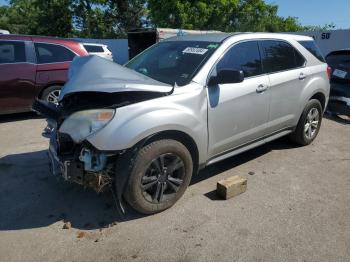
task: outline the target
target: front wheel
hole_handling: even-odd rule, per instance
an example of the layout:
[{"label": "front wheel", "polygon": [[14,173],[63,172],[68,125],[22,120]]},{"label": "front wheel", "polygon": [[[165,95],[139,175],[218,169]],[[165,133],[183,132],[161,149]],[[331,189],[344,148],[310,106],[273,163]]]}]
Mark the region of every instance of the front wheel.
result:
[{"label": "front wheel", "polygon": [[137,211],[144,214],[151,214],[160,212],[170,207],[183,195],[191,180],[193,169],[193,164],[190,152],[183,144],[177,141],[168,139],[156,141],[145,146],[139,151],[133,166],[127,186],[125,190],[124,196],[128,203]]},{"label": "front wheel", "polygon": [[317,100],[313,99],[308,102],[301,116],[296,129],[290,136],[291,140],[298,144],[303,146],[311,144],[317,136],[319,132],[321,126],[322,118],[323,113],[321,103]]}]

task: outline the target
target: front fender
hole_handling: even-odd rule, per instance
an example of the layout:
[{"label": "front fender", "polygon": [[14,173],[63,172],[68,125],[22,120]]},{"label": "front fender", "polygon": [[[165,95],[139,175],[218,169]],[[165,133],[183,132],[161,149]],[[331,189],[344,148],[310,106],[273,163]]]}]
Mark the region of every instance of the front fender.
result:
[{"label": "front fender", "polygon": [[203,97],[199,94],[195,99],[191,99],[191,97],[175,99],[179,101],[171,101],[175,98],[171,96],[146,101],[117,109],[115,117],[108,125],[98,132],[86,139],[99,150],[110,151],[124,150],[130,148],[148,136],[164,131],[178,131],[183,132],[190,136],[196,143],[200,156],[200,161],[205,158],[202,152],[207,152],[207,124],[206,103]]}]

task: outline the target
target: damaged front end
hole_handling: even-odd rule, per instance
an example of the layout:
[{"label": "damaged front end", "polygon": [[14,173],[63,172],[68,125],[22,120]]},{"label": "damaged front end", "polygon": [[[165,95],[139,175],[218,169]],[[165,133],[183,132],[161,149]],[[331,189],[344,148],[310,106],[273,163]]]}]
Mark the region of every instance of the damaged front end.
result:
[{"label": "damaged front end", "polygon": [[50,138],[49,155],[51,172],[56,176],[62,177],[67,181],[73,182],[93,189],[98,193],[113,189],[117,189],[117,194],[121,197],[124,185],[127,179],[128,168],[131,162],[133,148],[117,151],[100,151],[86,140],[88,137],[101,129],[111,121],[114,116],[117,109],[124,106],[164,96],[164,93],[148,92],[123,92],[113,93],[91,92],[80,92],[70,94],[63,98],[58,106],[40,100],[36,100],[33,105],[32,109],[47,119],[51,129]]},{"label": "damaged front end", "polygon": [[62,176],[67,181],[73,182],[93,189],[98,193],[110,190],[115,178],[115,173],[117,160],[121,152],[101,152],[97,150],[90,145],[85,143],[79,144],[75,144],[69,137],[54,130],[51,135],[49,151],[50,165],[51,172],[56,176]]},{"label": "damaged front end", "polygon": [[[93,189],[97,192],[102,192],[111,188],[115,178],[117,158],[125,151],[103,152],[98,150],[84,139],[88,134],[83,130],[88,127],[91,132],[92,127],[87,126],[87,121],[84,122],[84,118],[72,117],[76,113],[81,111],[75,111],[70,106],[68,111],[61,107],[38,100],[37,99],[33,105],[33,110],[46,117],[50,126],[51,131],[50,136],[50,142],[48,154],[49,155],[51,172],[56,176],[61,176],[67,181],[73,182]],[[109,111],[101,111],[103,115],[107,112],[113,112],[114,108]],[[112,119],[113,115],[108,116]],[[70,129],[69,132],[64,132]]]},{"label": "damaged front end", "polygon": [[[103,192],[111,189],[119,203],[119,207],[124,211],[121,201],[132,163],[138,149],[137,144],[133,147],[115,151],[102,151],[88,141],[89,137],[95,134],[109,124],[114,119],[119,108],[148,100],[170,95],[174,92],[175,87],[162,83],[129,69],[95,56],[93,57],[83,57],[74,60],[69,70],[69,80],[62,89],[58,106],[41,100],[36,100],[33,105],[32,110],[47,118],[50,132],[50,141],[49,154],[51,170],[54,175],[62,177],[67,181],[73,182],[93,189],[97,192]],[[115,134],[115,139],[118,139],[118,134]]]},{"label": "damaged front end", "polygon": [[51,170],[54,175],[61,176],[67,181],[73,182],[93,189],[97,192],[102,192],[111,189],[115,189],[120,200],[127,180],[133,157],[136,151],[137,146],[117,151],[99,151],[95,146],[88,142],[88,137],[98,132],[111,122],[115,116],[118,108],[172,94],[175,87],[159,82],[132,70],[110,62],[104,59],[96,57],[82,57],[73,61],[69,70],[69,80],[62,89],[58,106],[39,100],[34,101],[32,109],[47,119],[51,130],[49,153]]}]

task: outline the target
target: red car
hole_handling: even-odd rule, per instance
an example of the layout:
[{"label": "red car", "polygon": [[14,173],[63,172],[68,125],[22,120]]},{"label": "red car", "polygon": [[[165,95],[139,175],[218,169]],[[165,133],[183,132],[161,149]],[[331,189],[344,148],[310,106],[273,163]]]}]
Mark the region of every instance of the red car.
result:
[{"label": "red car", "polygon": [[51,37],[28,36],[18,35],[0,35],[0,114],[30,111],[32,103],[36,97],[56,104],[61,88],[67,80],[67,74],[70,63],[75,56],[84,56],[88,54],[84,47],[78,42],[69,40]]}]

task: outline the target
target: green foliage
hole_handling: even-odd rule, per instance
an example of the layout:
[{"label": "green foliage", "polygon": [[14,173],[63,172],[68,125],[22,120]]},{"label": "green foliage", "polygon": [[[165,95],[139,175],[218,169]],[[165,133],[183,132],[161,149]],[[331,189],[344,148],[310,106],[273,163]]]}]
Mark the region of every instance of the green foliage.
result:
[{"label": "green foliage", "polygon": [[9,6],[0,6],[0,28],[9,30],[11,33],[55,36],[66,37],[107,38],[122,36],[130,29],[134,27],[142,27],[141,18],[146,15],[145,0],[13,0],[9,2]]},{"label": "green foliage", "polygon": [[71,24],[72,16],[69,7],[70,0],[52,0],[48,1],[44,0],[10,0],[10,6],[4,6],[0,7],[0,27],[8,30],[13,33],[24,34],[48,35],[57,36],[68,37],[72,29],[72,22]]},{"label": "green foliage", "polygon": [[249,31],[262,32],[267,31],[271,32],[284,31],[296,31],[304,29],[299,23],[296,18],[290,17],[284,18],[277,16],[278,6],[268,4],[263,0],[196,0],[192,1],[176,0],[149,0],[150,17],[154,24],[160,27],[182,28],[189,29],[216,30],[232,32],[235,31]]},{"label": "green foliage", "polygon": [[197,0],[193,1],[173,0],[149,0],[148,3],[150,19],[157,27],[182,28],[186,29],[213,30],[229,31],[236,19],[236,14],[238,13],[239,5],[239,0]]},{"label": "green foliage", "polygon": [[105,12],[103,8],[107,1],[99,0],[71,0],[71,8],[73,13],[74,35],[81,37],[94,38],[94,37],[98,38],[102,38],[106,36],[107,27],[105,21],[104,22],[105,16]]},{"label": "green foliage", "polygon": [[72,13],[69,7],[70,0],[49,0],[51,1],[43,0],[36,0],[34,3],[34,7],[36,11],[36,16],[34,20],[38,26],[35,27],[34,33],[40,35],[56,36],[67,37],[71,36],[72,26]]},{"label": "green foliage", "polygon": [[46,35],[68,37],[107,38],[124,37],[130,29],[143,27],[145,19],[156,27],[163,27],[202,30],[216,30],[228,32],[242,31],[263,32],[287,32],[311,30],[316,31],[333,29],[336,25],[330,24],[323,26],[301,26],[296,17],[278,17],[278,5],[268,4],[263,0],[8,0],[9,6],[0,6],[0,28],[8,30],[13,33]]},{"label": "green foliage", "polygon": [[306,26],[305,29],[307,31],[325,31],[334,30],[336,26],[334,23],[329,23],[331,24],[326,24],[322,26]]},{"label": "green foliage", "polygon": [[145,6],[146,0],[108,0],[107,3],[106,15],[108,20],[112,25],[115,32],[121,35],[125,34],[127,32],[131,29],[137,28],[141,28],[143,25],[142,20],[147,14]]}]

